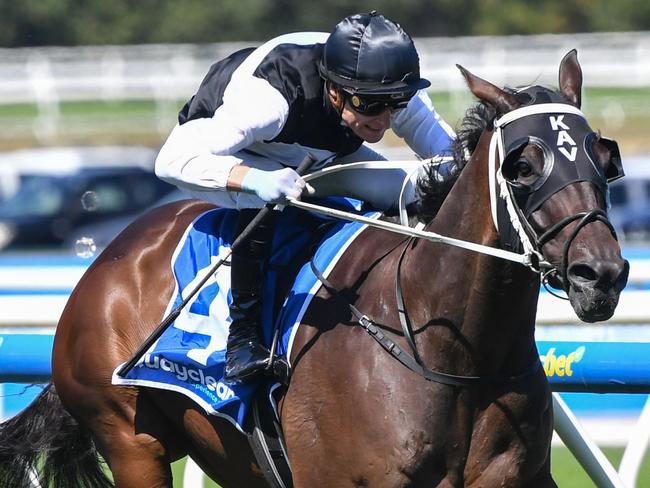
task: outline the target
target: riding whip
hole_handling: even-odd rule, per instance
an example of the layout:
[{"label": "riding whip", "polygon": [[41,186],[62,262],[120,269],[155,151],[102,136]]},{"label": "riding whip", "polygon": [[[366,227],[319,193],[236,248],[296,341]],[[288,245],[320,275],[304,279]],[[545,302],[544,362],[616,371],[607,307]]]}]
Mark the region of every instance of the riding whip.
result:
[{"label": "riding whip", "polygon": [[[128,361],[123,364],[117,372],[117,375],[123,377],[137,364],[140,358],[160,337],[164,332],[176,319],[182,310],[217,270],[232,254],[233,250],[246,241],[251,233],[266,217],[275,207],[275,204],[268,204],[262,208],[246,227],[232,243],[226,255],[219,259],[200,282],[196,286],[181,303],[168,314],[132,356]],[[296,169],[296,172],[300,175],[305,174],[317,160],[309,153]]]}]

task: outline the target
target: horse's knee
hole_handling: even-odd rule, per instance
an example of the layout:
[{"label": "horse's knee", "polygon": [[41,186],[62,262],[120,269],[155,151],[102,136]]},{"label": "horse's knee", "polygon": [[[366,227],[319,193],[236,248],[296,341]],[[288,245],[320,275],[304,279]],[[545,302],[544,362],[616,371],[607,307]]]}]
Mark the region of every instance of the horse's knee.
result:
[{"label": "horse's knee", "polygon": [[101,435],[96,439],[101,446],[100,451],[112,473],[117,488],[155,487],[160,488],[173,486],[170,465],[171,461],[167,447],[158,439],[148,434],[135,434],[132,427],[125,429],[116,429],[111,436]]},{"label": "horse's knee", "polygon": [[109,466],[112,473],[116,488],[139,488],[143,487],[160,488],[172,488],[172,477],[170,464],[168,459],[149,455],[141,449],[132,449],[134,450],[123,451],[118,454],[112,454],[110,461]]}]

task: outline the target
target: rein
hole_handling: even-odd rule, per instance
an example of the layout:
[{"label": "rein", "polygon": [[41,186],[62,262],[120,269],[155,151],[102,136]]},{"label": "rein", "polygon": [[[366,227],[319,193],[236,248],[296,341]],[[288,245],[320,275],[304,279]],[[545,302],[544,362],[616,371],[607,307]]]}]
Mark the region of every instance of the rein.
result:
[{"label": "rein", "polygon": [[522,373],[515,376],[492,377],[459,375],[432,370],[428,368],[423,364],[416,347],[402,294],[400,279],[401,264],[408,248],[414,238],[407,239],[406,244],[400,255],[396,272],[396,296],[398,304],[398,313],[403,334],[411,351],[411,355],[384,334],[380,326],[346,299],[323,275],[317,268],[312,258],[310,262],[311,269],[323,286],[331,295],[340,297],[346,304],[359,325],[385,350],[394,358],[410,370],[429,381],[457,387],[496,386],[518,382],[531,376],[541,367],[541,363],[537,357]]},{"label": "rein", "polygon": [[551,264],[540,259],[537,254],[533,255],[521,254],[480,244],[441,235],[436,233],[363,216],[348,212],[320,205],[288,198],[286,204],[306,210],[333,217],[365,224],[369,226],[412,237],[424,239],[432,242],[446,244],[518,263],[528,267],[537,273],[540,273],[540,266],[552,268]]}]

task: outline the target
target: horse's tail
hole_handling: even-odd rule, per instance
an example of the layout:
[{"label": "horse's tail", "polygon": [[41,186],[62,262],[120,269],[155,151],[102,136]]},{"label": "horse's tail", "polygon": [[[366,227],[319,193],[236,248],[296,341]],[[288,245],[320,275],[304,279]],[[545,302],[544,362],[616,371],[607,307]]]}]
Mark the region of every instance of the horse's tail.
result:
[{"label": "horse's tail", "polygon": [[114,486],[107,476],[88,430],[76,422],[63,406],[53,386],[49,384],[25,410],[0,425],[0,487],[23,488],[37,486],[36,479],[42,487],[71,488],[106,488]]}]

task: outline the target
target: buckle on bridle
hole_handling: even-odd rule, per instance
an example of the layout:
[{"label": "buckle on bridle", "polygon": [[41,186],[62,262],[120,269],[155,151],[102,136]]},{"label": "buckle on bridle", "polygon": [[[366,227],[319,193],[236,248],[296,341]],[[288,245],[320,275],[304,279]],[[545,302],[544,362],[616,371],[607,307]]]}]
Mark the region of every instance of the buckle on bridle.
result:
[{"label": "buckle on bridle", "polygon": [[[560,299],[565,300],[569,300],[568,296],[563,296],[559,294],[556,290],[561,290],[567,292],[564,288],[564,281],[560,274],[559,270],[555,266],[542,274],[541,278],[541,282],[545,289],[553,296]],[[551,284],[551,278],[555,279],[561,287]]]},{"label": "buckle on bridle", "polygon": [[552,268],[552,265],[546,261],[543,256],[537,249],[532,249],[525,253],[524,252],[523,264],[529,268],[536,273],[541,274],[543,273],[543,269],[547,269]]}]

